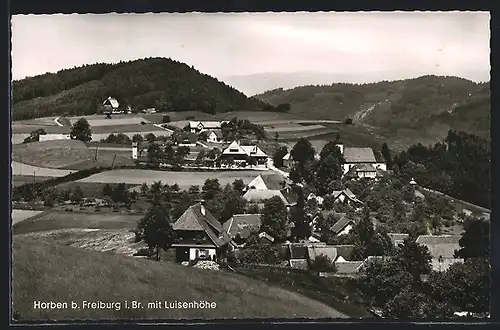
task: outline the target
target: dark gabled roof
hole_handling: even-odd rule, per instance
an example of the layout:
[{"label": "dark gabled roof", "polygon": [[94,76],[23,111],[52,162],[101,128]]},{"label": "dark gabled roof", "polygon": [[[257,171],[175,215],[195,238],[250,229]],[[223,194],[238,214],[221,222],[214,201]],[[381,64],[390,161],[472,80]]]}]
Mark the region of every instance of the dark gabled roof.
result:
[{"label": "dark gabled roof", "polygon": [[247,238],[253,232],[258,232],[260,228],[261,224],[261,214],[237,214],[232,217],[227,221],[223,224],[224,232],[232,238],[234,238],[239,235],[240,238]]},{"label": "dark gabled roof", "polygon": [[205,208],[205,215],[202,214],[201,209],[201,204],[198,203],[189,207],[173,225],[172,227],[174,231],[204,231],[218,248],[230,242],[231,238],[223,230],[223,228],[219,221]]},{"label": "dark gabled roof", "polygon": [[459,239],[462,237],[458,235],[422,235],[417,238],[416,242],[423,245],[427,246],[432,257],[437,258],[441,257],[444,258],[453,258],[455,250],[460,250]]},{"label": "dark gabled roof", "polygon": [[218,138],[222,138],[223,137],[222,130],[220,129],[211,129],[207,130],[207,132],[208,135],[213,132]]},{"label": "dark gabled roof", "polygon": [[266,185],[267,189],[274,190],[282,190],[286,182],[284,177],[281,175],[274,173],[265,173],[260,175],[261,178],[265,185]]},{"label": "dark gabled roof", "polygon": [[337,255],[342,257],[347,260],[350,260],[352,255],[354,251],[355,246],[353,245],[332,245],[332,247],[335,247],[337,251]]},{"label": "dark gabled roof", "polygon": [[308,257],[308,249],[306,245],[303,245],[289,244],[290,259],[307,259]]},{"label": "dark gabled roof", "polygon": [[346,163],[375,163],[376,161],[374,154],[373,149],[369,147],[345,147],[344,150],[343,155]]},{"label": "dark gabled roof", "polygon": [[349,218],[345,215],[343,215],[331,228],[332,231],[336,234],[337,234],[343,230],[347,225],[354,222],[355,221]]},{"label": "dark gabled roof", "polygon": [[187,132],[183,131],[181,132],[177,132],[173,134],[173,140],[179,143],[185,142],[194,143],[198,140],[198,135],[195,133]]},{"label": "dark gabled roof", "polygon": [[365,262],[361,261],[348,261],[344,262],[339,262],[335,263],[337,269],[336,273],[341,274],[354,274],[358,273],[360,268],[363,264]]}]

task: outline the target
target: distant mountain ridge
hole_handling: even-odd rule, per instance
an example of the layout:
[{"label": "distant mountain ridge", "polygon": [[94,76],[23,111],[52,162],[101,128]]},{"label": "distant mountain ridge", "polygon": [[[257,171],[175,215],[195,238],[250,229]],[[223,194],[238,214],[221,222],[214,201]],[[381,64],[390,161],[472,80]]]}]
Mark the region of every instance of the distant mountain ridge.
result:
[{"label": "distant mountain ridge", "polygon": [[201,73],[194,68],[180,62],[165,58],[149,58],[113,64],[98,63],[27,78],[13,82],[12,87],[13,119],[17,120],[56,115],[81,115],[94,113],[107,96],[115,97],[121,104],[144,108],[154,107],[167,111],[188,111],[193,110],[211,113],[245,110],[270,110],[268,105],[257,99],[248,97],[235,89],[208,75]]},{"label": "distant mountain ridge", "polygon": [[476,83],[466,79],[455,77],[429,75],[411,79],[364,84],[341,83],[328,85],[304,86],[291,89],[275,89],[255,96],[256,98],[274,105],[284,103],[291,104],[291,113],[306,115],[310,118],[320,119],[343,120],[351,118],[356,124],[371,128],[374,133],[395,141],[408,138],[413,141],[432,142],[442,139],[450,128],[475,134],[490,139],[490,83]]}]

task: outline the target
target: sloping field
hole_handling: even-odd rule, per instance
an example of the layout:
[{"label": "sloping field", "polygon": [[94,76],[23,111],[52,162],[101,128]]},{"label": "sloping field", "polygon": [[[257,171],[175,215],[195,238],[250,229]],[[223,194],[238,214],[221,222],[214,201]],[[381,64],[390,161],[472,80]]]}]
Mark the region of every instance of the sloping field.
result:
[{"label": "sloping field", "polygon": [[142,117],[152,122],[157,123],[162,123],[162,118],[163,120],[164,115],[168,115],[171,121],[178,121],[187,120],[188,117],[195,117],[191,120],[203,120],[212,121],[217,120],[217,117],[213,115],[199,111],[182,111],[180,112],[168,112],[164,113],[146,114],[142,114]]},{"label": "sloping field", "polygon": [[86,146],[84,142],[76,140],[58,140],[56,141],[52,141],[34,142],[25,144],[17,145],[13,148],[13,160],[22,163],[32,165],[42,165],[49,168],[62,168],[67,166],[94,158],[95,156],[94,152]]},{"label": "sloping field", "polygon": [[12,212],[12,224],[14,225],[20,222],[25,220],[36,216],[42,213],[44,211],[32,210],[13,209]]},{"label": "sloping field", "polygon": [[19,235],[17,236],[28,237],[31,239],[49,243],[86,249],[89,250],[105,252],[112,252],[123,255],[132,256],[141,248],[147,247],[143,241],[135,243],[135,234],[128,229],[108,229],[86,228],[68,228],[43,231],[37,231]]},{"label": "sloping field", "polygon": [[12,187],[16,187],[22,185],[26,183],[43,182],[48,180],[52,178],[53,177],[33,176],[33,172],[31,175],[13,175],[12,178]]},{"label": "sloping field", "polygon": [[88,121],[92,128],[96,127],[109,126],[132,125],[139,125],[143,122],[149,122],[140,116],[132,115],[112,115],[112,119],[105,119],[105,115],[92,115],[94,116],[74,117],[70,118],[71,124],[73,124],[80,118],[84,118]]},{"label": "sloping field", "polygon": [[143,183],[151,184],[157,181],[161,181],[162,183],[171,185],[177,183],[181,189],[186,189],[193,185],[198,185],[201,187],[207,178],[217,178],[222,186],[233,183],[235,179],[242,179],[244,183],[248,183],[261,173],[254,171],[231,171],[209,172],[176,172],[133,169],[118,169],[99,173],[79,180],[78,182],[115,183],[124,183],[140,185]]},{"label": "sloping field", "polygon": [[12,175],[34,176],[49,177],[60,177],[65,176],[71,173],[75,172],[75,170],[56,169],[40,167],[21,163],[12,160]]},{"label": "sloping field", "polygon": [[15,133],[17,134],[12,134],[11,139],[11,143],[14,145],[23,143],[24,139],[31,135],[28,133]]},{"label": "sloping field", "polygon": [[44,129],[47,133],[52,134],[69,134],[71,130],[71,127],[62,126],[53,125],[55,126],[47,125],[28,125],[18,124],[12,126],[12,133],[14,134],[25,133],[25,134],[30,133],[38,129]]},{"label": "sloping field", "polygon": [[308,125],[290,124],[286,124],[284,125],[266,126],[265,129],[266,132],[276,132],[280,133],[285,132],[305,132],[317,130],[326,128],[325,126],[321,125]]},{"label": "sloping field", "polygon": [[[104,214],[98,213],[94,214],[90,213],[61,212],[53,211],[49,211],[33,219],[28,219],[28,215],[23,219],[24,221],[17,223],[13,228],[13,233],[18,234],[63,229],[75,228],[94,229],[126,229],[135,228],[142,215],[111,213]],[[19,216],[23,215],[22,212]]]},{"label": "sloping field", "polygon": [[[254,318],[317,318],[326,317],[337,318],[346,316],[321,303],[296,293],[270,286],[263,282],[220,271],[201,270],[169,263],[138,259],[107,253],[49,244],[21,236],[15,236],[13,240],[13,310],[20,320],[118,319],[211,319]],[[83,301],[116,303],[108,308],[92,309],[94,308],[34,309],[34,301],[75,302],[82,307]],[[215,308],[154,308],[147,303],[156,301],[181,302],[205,301],[216,304]],[[132,301],[140,301],[144,308],[124,308],[125,301],[130,305]]]},{"label": "sloping field", "polygon": [[305,119],[302,116],[294,114],[288,113],[260,111],[235,111],[233,112],[221,113],[217,114],[217,117],[222,120],[230,120],[235,117],[239,119],[247,119],[251,122],[255,123],[259,123],[264,121],[279,120],[281,121],[286,120]]},{"label": "sloping field", "polygon": [[116,125],[98,126],[92,127],[92,134],[114,134],[132,132],[145,132],[147,133],[151,131],[158,130],[158,127],[156,127],[151,124],[143,124],[145,125],[137,124],[125,124],[121,125]]}]

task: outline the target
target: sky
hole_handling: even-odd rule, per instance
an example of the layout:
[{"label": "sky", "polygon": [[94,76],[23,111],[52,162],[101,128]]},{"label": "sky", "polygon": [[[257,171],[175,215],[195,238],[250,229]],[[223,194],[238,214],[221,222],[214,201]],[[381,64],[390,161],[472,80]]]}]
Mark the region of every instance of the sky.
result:
[{"label": "sky", "polygon": [[149,57],[167,57],[186,63],[200,71],[225,81],[248,95],[258,90],[304,84],[344,82],[368,82],[409,78],[427,74],[458,76],[476,81],[488,81],[490,69],[490,14],[486,12],[458,12],[387,12],[249,13],[176,13],[123,14],[17,15],[12,18],[12,76],[14,80],[67,68],[100,62],[111,63]]}]

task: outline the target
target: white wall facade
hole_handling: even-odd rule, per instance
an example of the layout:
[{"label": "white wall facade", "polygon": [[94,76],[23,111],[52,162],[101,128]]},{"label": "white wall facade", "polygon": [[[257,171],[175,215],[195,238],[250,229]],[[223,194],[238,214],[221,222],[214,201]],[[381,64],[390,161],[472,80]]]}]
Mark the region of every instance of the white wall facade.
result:
[{"label": "white wall facade", "polygon": [[347,234],[351,231],[353,227],[352,224],[348,224],[344,229],[337,234],[338,236],[342,235]]},{"label": "white wall facade", "polygon": [[41,134],[43,135],[39,135],[39,141],[44,141],[61,140],[67,140],[71,139],[70,134]]},{"label": "white wall facade", "polygon": [[252,189],[261,190],[268,190],[268,189],[261,177],[262,176],[258,176],[248,184],[248,187]]},{"label": "white wall facade", "polygon": [[132,150],[132,157],[133,159],[137,159],[138,157],[138,151],[137,147],[133,147]]},{"label": "white wall facade", "polygon": [[196,256],[207,255],[211,260],[216,254],[216,249],[214,248],[189,248],[189,260],[194,260],[198,257]]},{"label": "white wall facade", "polygon": [[207,140],[207,142],[217,143],[218,141],[217,135],[213,132],[212,132],[208,135]]}]

